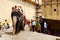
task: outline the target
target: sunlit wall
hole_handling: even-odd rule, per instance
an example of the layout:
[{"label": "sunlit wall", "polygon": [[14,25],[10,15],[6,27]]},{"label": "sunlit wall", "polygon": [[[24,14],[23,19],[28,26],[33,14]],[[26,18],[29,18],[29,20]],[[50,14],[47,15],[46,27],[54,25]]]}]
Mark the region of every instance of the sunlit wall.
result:
[{"label": "sunlit wall", "polygon": [[26,15],[27,19],[34,19],[35,13],[35,6],[32,5],[25,2],[23,2],[20,0],[0,0],[0,21],[3,23],[6,18],[10,24],[12,23],[11,20],[11,10],[12,6],[18,5],[16,6],[22,6],[23,12],[24,10],[24,15]]}]

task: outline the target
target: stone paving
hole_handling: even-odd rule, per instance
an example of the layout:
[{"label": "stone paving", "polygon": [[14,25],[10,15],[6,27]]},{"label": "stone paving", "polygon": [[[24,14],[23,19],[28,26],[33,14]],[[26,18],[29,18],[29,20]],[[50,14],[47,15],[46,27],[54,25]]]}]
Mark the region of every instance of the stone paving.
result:
[{"label": "stone paving", "polygon": [[[25,31],[22,31],[17,35],[12,36],[12,35],[4,33],[1,34],[2,36],[1,35],[0,40],[56,40],[56,38],[59,38],[60,40],[60,37],[53,36],[41,33],[34,32],[30,31],[29,30],[28,26],[26,26],[25,29]],[[12,32],[12,27],[11,29],[7,32]]]}]

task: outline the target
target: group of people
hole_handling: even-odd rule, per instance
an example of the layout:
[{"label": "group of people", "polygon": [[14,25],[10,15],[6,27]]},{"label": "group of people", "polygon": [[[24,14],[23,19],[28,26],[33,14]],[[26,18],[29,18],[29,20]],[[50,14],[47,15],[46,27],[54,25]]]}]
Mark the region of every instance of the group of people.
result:
[{"label": "group of people", "polygon": [[42,33],[49,34],[48,25],[48,23],[44,20],[40,18],[38,21],[32,20],[31,21],[31,28],[33,32],[36,31]]},{"label": "group of people", "polygon": [[13,25],[13,35],[19,33],[21,31],[19,30],[24,30],[24,20],[23,11],[21,6],[16,6],[12,7],[11,17]]},{"label": "group of people", "polygon": [[42,19],[42,20],[37,21],[38,31],[39,32],[41,32],[46,34],[50,33],[48,31],[48,23],[46,21]]}]

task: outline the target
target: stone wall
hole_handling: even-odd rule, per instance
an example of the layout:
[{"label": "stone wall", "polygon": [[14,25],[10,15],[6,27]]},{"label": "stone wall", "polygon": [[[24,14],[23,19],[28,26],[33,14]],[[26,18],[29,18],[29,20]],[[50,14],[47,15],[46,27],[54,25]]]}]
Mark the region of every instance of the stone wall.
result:
[{"label": "stone wall", "polygon": [[43,0],[42,2],[43,4],[42,5],[42,16],[43,16],[48,19],[51,19],[60,20],[60,1],[59,0],[57,1],[58,0],[53,0],[51,1],[47,0],[46,2],[45,0],[45,4]]}]

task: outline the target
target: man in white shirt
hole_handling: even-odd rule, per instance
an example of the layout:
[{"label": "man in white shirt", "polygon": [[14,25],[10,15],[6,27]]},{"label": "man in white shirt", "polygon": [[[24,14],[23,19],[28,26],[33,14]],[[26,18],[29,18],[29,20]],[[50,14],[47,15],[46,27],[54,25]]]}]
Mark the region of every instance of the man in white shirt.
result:
[{"label": "man in white shirt", "polygon": [[36,22],[34,21],[32,21],[32,25],[33,33],[35,30]]},{"label": "man in white shirt", "polygon": [[47,26],[48,26],[45,20],[44,22],[44,32],[46,35],[47,31]]}]

